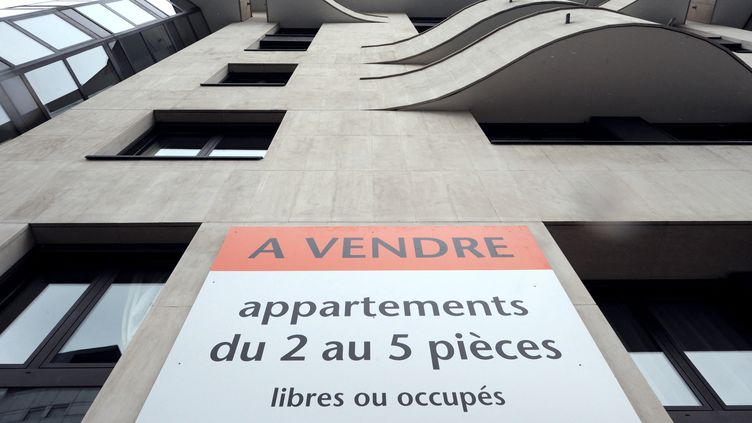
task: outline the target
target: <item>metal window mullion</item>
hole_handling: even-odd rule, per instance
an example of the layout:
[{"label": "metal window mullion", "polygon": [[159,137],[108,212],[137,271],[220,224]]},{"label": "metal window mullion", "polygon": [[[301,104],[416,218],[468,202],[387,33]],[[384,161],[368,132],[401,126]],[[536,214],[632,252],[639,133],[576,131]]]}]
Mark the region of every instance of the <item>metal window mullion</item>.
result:
[{"label": "metal window mullion", "polygon": [[198,152],[197,157],[208,157],[209,155],[217,146],[223,139],[223,134],[217,134],[212,136],[211,136],[199,153]]},{"label": "metal window mullion", "polygon": [[[661,350],[687,386],[701,403],[705,409],[718,410],[723,409],[723,405],[718,399],[714,391],[710,389],[686,356],[657,318],[651,313],[647,302],[640,302],[637,318],[644,324],[645,329]],[[690,409],[694,407],[681,407],[681,409]]]},{"label": "metal window mullion", "polygon": [[115,58],[110,47],[108,42],[103,42],[101,46],[105,52],[108,57],[111,66],[115,72],[119,80],[122,81],[126,79]]},{"label": "metal window mullion", "polygon": [[67,56],[65,59],[61,59],[64,65],[70,74],[73,80],[76,85],[79,92],[79,93],[83,99],[88,99],[89,97],[84,93],[82,84],[81,84],[67,60]]},{"label": "metal window mullion", "polygon": [[47,341],[37,358],[39,367],[54,365],[52,361],[58,352],[76,331],[84,321],[114,281],[117,275],[117,271],[113,270],[108,270],[99,273],[92,281],[84,301],[77,305],[73,309],[74,313],[67,318],[62,326],[55,331],[54,336]]},{"label": "metal window mullion", "polygon": [[41,100],[26,77],[24,72],[17,75],[26,87],[32,97],[32,98],[43,113],[47,120],[51,119],[51,114],[44,103]]}]

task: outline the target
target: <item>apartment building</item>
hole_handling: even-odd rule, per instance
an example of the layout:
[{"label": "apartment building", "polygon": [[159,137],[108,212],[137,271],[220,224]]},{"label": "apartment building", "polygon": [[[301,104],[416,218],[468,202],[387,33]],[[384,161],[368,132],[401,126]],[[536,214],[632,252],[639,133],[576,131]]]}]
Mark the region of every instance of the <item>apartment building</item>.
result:
[{"label": "apartment building", "polygon": [[748,301],[752,280],[752,35],[748,2],[696,0],[539,1],[535,0],[329,0],[203,1],[170,0],[26,1],[0,8],[0,376],[0,422],[415,421],[460,422],[744,422],[752,420],[752,331]]}]

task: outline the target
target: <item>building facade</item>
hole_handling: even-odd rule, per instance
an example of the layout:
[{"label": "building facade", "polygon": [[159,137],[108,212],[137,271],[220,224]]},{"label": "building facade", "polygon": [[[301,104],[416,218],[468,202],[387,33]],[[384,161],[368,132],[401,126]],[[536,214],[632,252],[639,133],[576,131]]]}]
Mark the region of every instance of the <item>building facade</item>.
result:
[{"label": "building facade", "polygon": [[[494,241],[456,241],[466,233],[488,234],[514,227],[529,232],[567,301],[551,305],[548,323],[564,338],[574,326],[556,323],[573,317],[594,348],[573,346],[563,354],[587,367],[604,361],[607,371],[598,375],[615,394],[594,392],[592,384],[572,382],[569,394],[580,399],[563,408],[543,396],[514,398],[515,386],[534,383],[524,377],[506,379],[511,396],[495,415],[514,421],[583,421],[578,413],[599,408],[593,398],[624,399],[625,408],[601,411],[590,421],[699,422],[752,421],[752,330],[747,302],[752,268],[752,59],[749,14],[741,26],[718,20],[734,2],[613,0],[597,6],[563,1],[414,1],[253,0],[251,18],[237,2],[195,3],[207,34],[156,60],[146,44],[151,62],[128,77],[115,48],[120,36],[91,34],[70,17],[77,6],[56,4],[53,14],[84,33],[92,44],[56,49],[34,60],[0,65],[5,140],[0,149],[0,422],[155,422],[158,408],[182,407],[199,422],[208,413],[234,422],[210,397],[197,404],[181,394],[203,384],[212,391],[247,389],[219,374],[192,372],[186,380],[170,378],[168,356],[187,344],[210,304],[208,290],[233,231],[274,234],[303,227],[301,234],[333,233],[336,238],[368,239],[362,232],[437,230],[414,236],[441,240],[459,257],[498,254]],[[105,51],[112,81],[89,93],[70,58],[92,47]],[[41,89],[60,86],[28,73],[59,62],[81,98],[52,104],[69,93],[42,95]],[[311,420],[387,419],[420,422],[430,417],[398,410],[380,416],[355,414],[346,408]],[[174,43],[180,28],[155,6],[125,2],[144,9]],[[243,259],[276,255],[275,245],[242,245]],[[25,92],[39,119],[27,125],[16,93]],[[438,410],[446,421],[490,421],[484,416]],[[16,16],[7,15],[0,24],[31,38]],[[443,258],[420,270],[452,270]],[[507,374],[489,366],[489,381],[505,380]],[[531,414],[503,414],[524,402]],[[249,400],[248,416],[269,409]],[[315,268],[303,266],[299,277],[316,279]],[[227,10],[237,11],[237,21],[223,26]],[[546,373],[531,367],[527,373],[546,382]],[[323,255],[326,241],[307,246]],[[19,55],[18,47],[3,44],[0,50]],[[271,295],[291,293],[271,284]],[[700,11],[714,7],[721,11],[714,16]],[[402,251],[395,242],[381,251]],[[344,370],[331,380],[348,381]],[[8,88],[14,78],[24,90]],[[130,35],[150,30],[154,21]]]}]

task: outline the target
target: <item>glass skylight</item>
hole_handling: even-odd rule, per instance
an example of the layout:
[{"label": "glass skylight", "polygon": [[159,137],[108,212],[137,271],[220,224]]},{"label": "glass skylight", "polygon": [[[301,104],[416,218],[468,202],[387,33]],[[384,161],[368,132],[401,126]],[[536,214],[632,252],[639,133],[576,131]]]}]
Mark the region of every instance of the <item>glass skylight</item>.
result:
[{"label": "glass skylight", "polygon": [[0,56],[15,65],[17,65],[37,59],[52,54],[53,52],[4,22],[0,22]]},{"label": "glass skylight", "polygon": [[137,5],[128,0],[122,0],[108,3],[106,5],[130,21],[137,25],[139,25],[156,20],[156,18]]},{"label": "glass skylight", "polygon": [[59,17],[53,14],[49,14],[20,20],[15,22],[23,28],[57,49],[61,49],[90,40],[92,39],[83,32],[74,27]]},{"label": "glass skylight", "polygon": [[93,4],[75,8],[83,14],[97,23],[101,25],[106,29],[113,33],[118,33],[133,28],[133,25],[128,22],[100,4]]},{"label": "glass skylight", "polygon": [[167,15],[172,16],[179,12],[173,4],[166,0],[147,0],[147,2],[151,4]]}]

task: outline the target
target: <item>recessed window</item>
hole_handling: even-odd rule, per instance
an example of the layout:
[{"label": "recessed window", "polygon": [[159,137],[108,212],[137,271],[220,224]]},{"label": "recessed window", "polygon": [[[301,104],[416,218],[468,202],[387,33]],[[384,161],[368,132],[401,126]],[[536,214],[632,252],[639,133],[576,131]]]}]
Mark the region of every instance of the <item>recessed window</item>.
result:
[{"label": "recessed window", "polygon": [[0,277],[0,415],[11,421],[54,421],[77,422],[81,420],[114,366],[124,352],[183,252],[184,245],[161,245],[139,246],[117,245],[98,246],[40,245],[25,257],[14,269]]},{"label": "recessed window", "polygon": [[297,66],[294,64],[228,64],[227,68],[215,75],[208,81],[201,85],[208,86],[283,86],[287,84]]},{"label": "recessed window", "polygon": [[230,111],[220,112],[198,111],[154,111],[155,123],[150,130],[115,156],[99,154],[87,156],[88,159],[156,159],[185,160],[237,159],[254,160],[263,159],[280,125],[285,112],[262,112]]},{"label": "recessed window", "polygon": [[272,34],[267,34],[255,44],[246,50],[275,50],[298,51],[304,51],[308,49],[318,31],[318,28],[279,28]]},{"label": "recessed window", "polygon": [[[745,300],[752,292],[752,285],[748,276],[723,280],[689,281],[594,281],[586,283],[594,298],[659,399],[670,410],[685,410],[729,412],[743,409],[752,410],[752,332],[749,308]],[[737,413],[735,418],[752,417],[752,411]]]},{"label": "recessed window", "polygon": [[480,126],[492,144],[695,144],[716,143],[743,144],[752,142],[752,123],[714,123],[670,124],[650,123],[638,117],[593,117],[588,122],[580,123],[480,123]]},{"label": "recessed window", "polygon": [[57,49],[61,49],[91,40],[89,36],[54,14],[48,14],[44,15],[15,21],[15,23]]}]

